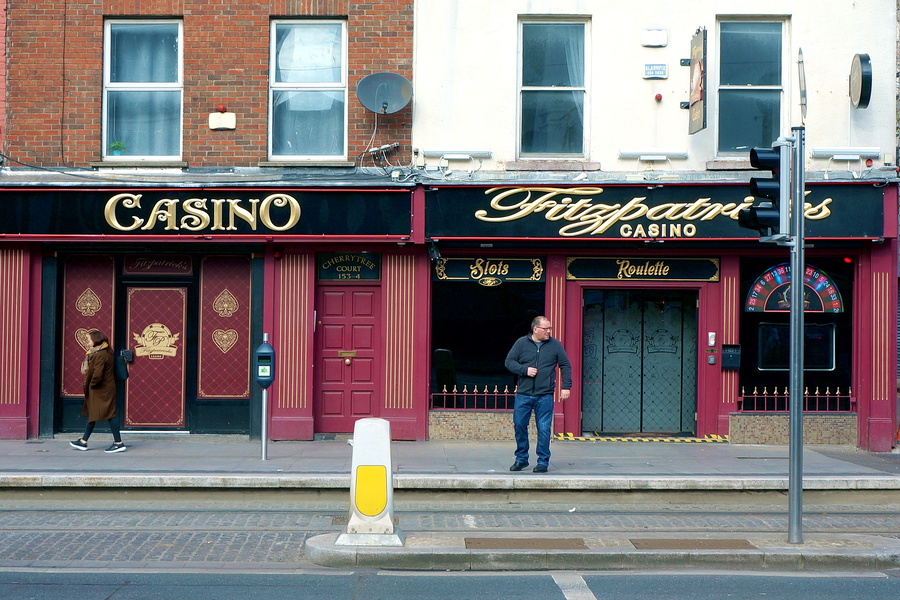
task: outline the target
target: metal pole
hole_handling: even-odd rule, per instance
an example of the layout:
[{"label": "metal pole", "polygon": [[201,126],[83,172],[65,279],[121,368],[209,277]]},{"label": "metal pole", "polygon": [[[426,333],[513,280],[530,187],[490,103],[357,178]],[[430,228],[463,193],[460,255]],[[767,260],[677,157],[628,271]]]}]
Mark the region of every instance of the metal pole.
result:
[{"label": "metal pole", "polygon": [[805,127],[793,127],[792,206],[793,243],[791,251],[790,338],[790,378],[789,401],[790,416],[789,427],[789,543],[802,543],[802,504],[803,468],[802,464],[803,432],[802,420],[803,410],[804,328],[804,283],[805,277],[804,236],[805,164]]},{"label": "metal pole", "polygon": [[[268,399],[267,388],[264,387],[262,391],[262,410],[261,433],[261,460],[267,460],[267,423]],[[263,333],[263,342],[268,343],[269,336],[268,333]]]}]

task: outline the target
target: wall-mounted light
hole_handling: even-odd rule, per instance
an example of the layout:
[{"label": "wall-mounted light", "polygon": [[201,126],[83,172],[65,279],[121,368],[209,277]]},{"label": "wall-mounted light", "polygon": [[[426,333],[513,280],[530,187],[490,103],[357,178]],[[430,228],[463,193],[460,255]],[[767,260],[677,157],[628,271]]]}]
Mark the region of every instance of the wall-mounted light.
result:
[{"label": "wall-mounted light", "polygon": [[812,158],[825,158],[835,160],[860,160],[864,158],[878,158],[880,155],[880,148],[874,147],[826,147],[821,148],[812,148],[811,155]]},{"label": "wall-mounted light", "polygon": [[427,247],[430,260],[434,262],[439,260],[442,258],[439,249],[434,241],[430,241],[427,243]]},{"label": "wall-mounted light", "polygon": [[235,113],[227,112],[227,106],[224,104],[220,104],[216,106],[216,112],[210,113],[209,116],[209,129],[214,130],[234,130],[236,127],[236,117]]},{"label": "wall-mounted light", "polygon": [[433,148],[423,148],[422,152],[425,157],[438,158],[442,158],[448,160],[459,160],[482,159],[492,158],[492,150],[483,148],[463,149],[464,148],[456,149],[435,147]]},{"label": "wall-mounted light", "polygon": [[619,158],[626,159],[635,159],[647,162],[661,162],[676,159],[683,160],[688,158],[688,152],[683,150],[647,148],[645,149],[620,149],[618,154]]}]

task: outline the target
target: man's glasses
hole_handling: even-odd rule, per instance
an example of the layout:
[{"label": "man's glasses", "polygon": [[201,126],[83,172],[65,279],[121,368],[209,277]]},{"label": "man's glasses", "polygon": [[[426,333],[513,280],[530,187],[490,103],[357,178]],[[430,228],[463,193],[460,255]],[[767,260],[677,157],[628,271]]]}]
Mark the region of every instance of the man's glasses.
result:
[{"label": "man's glasses", "polygon": [[543,329],[549,331],[550,331],[554,328],[552,326],[548,327],[542,327],[538,326],[537,328],[539,329]]}]

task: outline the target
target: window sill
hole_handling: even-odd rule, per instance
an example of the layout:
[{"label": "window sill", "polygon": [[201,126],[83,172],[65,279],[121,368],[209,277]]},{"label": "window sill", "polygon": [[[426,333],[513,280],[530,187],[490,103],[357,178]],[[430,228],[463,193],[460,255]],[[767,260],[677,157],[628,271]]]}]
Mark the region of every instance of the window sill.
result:
[{"label": "window sill", "polygon": [[262,161],[258,163],[258,167],[265,168],[294,167],[352,167],[356,165],[355,161],[338,160],[332,161],[307,161],[288,160],[284,161]]},{"label": "window sill", "polygon": [[551,160],[543,161],[514,161],[506,163],[506,171],[600,171],[600,162],[568,161],[557,161]]},{"label": "window sill", "polygon": [[730,158],[715,159],[706,163],[706,168],[708,171],[729,170],[748,170],[752,169],[749,158],[736,157]]},{"label": "window sill", "polygon": [[93,168],[111,168],[122,167],[133,168],[137,167],[144,168],[188,168],[188,163],[184,161],[164,161],[142,160],[107,160],[100,162],[92,162],[88,164]]}]

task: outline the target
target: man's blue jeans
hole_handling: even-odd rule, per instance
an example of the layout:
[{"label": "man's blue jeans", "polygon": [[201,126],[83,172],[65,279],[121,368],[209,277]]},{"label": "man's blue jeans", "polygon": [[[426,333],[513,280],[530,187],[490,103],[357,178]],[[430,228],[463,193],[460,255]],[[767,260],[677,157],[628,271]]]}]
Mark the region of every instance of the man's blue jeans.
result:
[{"label": "man's blue jeans", "polygon": [[528,463],[529,457],[529,446],[528,427],[533,410],[537,428],[537,443],[536,452],[538,460],[536,464],[545,466],[549,464],[550,456],[550,440],[553,411],[553,394],[534,396],[516,394],[513,415],[516,444],[515,458],[517,463]]}]

